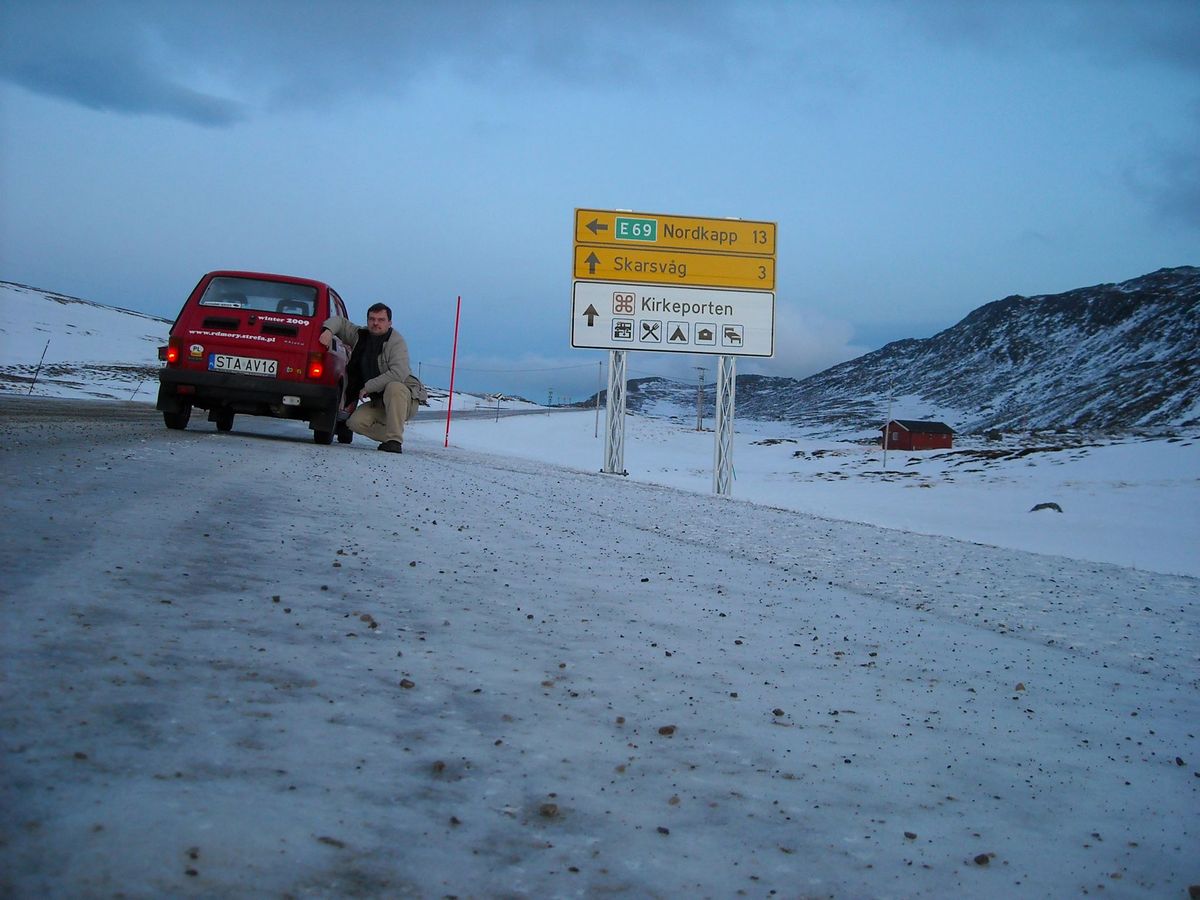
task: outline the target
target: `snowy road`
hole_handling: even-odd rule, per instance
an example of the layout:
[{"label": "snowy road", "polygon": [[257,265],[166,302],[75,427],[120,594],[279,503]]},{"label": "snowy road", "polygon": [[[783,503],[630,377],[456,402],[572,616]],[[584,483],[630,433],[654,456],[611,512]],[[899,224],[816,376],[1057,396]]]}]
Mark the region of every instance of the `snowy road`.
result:
[{"label": "snowy road", "polygon": [[95,404],[86,418],[16,415],[6,400],[0,470],[5,488],[0,704],[0,895],[80,896],[859,897],[1181,896],[1200,879],[1200,665],[1200,581],[856,525],[451,448],[415,428],[399,458],[365,445],[315,447],[303,426],[249,419],[224,436],[202,421],[181,434],[122,404]]}]

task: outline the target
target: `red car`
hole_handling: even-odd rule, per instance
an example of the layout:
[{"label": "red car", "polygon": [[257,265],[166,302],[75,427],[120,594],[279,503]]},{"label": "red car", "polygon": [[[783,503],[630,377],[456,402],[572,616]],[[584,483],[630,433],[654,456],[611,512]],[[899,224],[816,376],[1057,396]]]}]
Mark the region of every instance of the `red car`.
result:
[{"label": "red car", "polygon": [[343,409],[349,351],[339,340],[327,351],[318,340],[323,322],[331,315],[347,317],[345,305],[336,292],[323,282],[289,276],[235,271],[217,271],[206,274],[191,293],[171,329],[168,345],[159,352],[166,365],[161,369],[157,409],[162,411],[167,429],[186,429],[193,408],[205,409],[218,431],[230,431],[237,413],[308,421],[316,444],[331,444],[335,433],[341,443],[350,443],[353,435],[339,419]]}]

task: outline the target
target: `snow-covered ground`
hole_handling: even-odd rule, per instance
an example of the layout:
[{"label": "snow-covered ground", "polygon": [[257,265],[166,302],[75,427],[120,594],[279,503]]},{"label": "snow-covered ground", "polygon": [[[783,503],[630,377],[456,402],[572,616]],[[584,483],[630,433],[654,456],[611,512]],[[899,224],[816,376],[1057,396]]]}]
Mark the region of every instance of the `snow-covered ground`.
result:
[{"label": "snow-covered ground", "polygon": [[[206,422],[172,433],[136,404],[44,402],[45,412],[7,419],[0,469],[6,488],[0,607],[0,893],[10,896],[579,897],[1174,897],[1198,882],[1200,580],[843,522],[596,473],[582,456],[573,468],[463,448],[506,422],[456,422],[446,449],[442,422],[413,423],[403,456],[377,453],[370,443],[316,447],[299,424],[247,419],[222,435]],[[511,427],[549,440],[587,430],[586,413],[514,418]],[[626,453],[632,467],[646,435],[638,433]]]},{"label": "snow-covered ground", "polygon": [[[684,410],[627,419],[626,477],[602,475],[603,410],[487,416],[488,400],[456,396],[449,437],[438,409],[410,423],[403,456],[377,453],[369,442],[316,447],[302,424],[240,417],[229,435],[196,417],[187,432],[167,432],[145,403],[27,401],[1,396],[0,478],[6,486],[0,570],[0,896],[921,897],[1181,897],[1200,880],[1200,581],[1196,436],[1094,441],[1065,435],[960,444],[953,453],[889,453],[886,471],[879,449],[774,423],[737,422],[733,499],[712,497],[713,440]],[[84,369],[47,389],[69,397],[95,396]]]},{"label": "snow-covered ground", "polygon": [[76,397],[107,399],[154,398],[153,377],[158,365],[157,348],[166,343],[171,323],[163,319],[6,282],[0,282],[0,393],[28,394],[32,377],[38,377],[33,396]]},{"label": "snow-covered ground", "polygon": [[[833,518],[1017,549],[1171,573],[1200,575],[1200,441],[1199,437],[1100,439],[1048,435],[994,442],[960,438],[954,451],[888,452],[886,470],[880,447],[810,435],[788,424],[737,421],[735,431],[733,496],[738,499]],[[603,467],[604,422],[602,409],[598,429],[594,412],[451,421],[451,444],[596,472]],[[713,492],[714,434],[695,431],[695,419],[683,412],[675,418],[627,416],[624,460],[631,479],[701,492]],[[413,429],[445,436],[445,421],[419,421]],[[1061,510],[1030,511],[1040,503],[1056,503]]]}]

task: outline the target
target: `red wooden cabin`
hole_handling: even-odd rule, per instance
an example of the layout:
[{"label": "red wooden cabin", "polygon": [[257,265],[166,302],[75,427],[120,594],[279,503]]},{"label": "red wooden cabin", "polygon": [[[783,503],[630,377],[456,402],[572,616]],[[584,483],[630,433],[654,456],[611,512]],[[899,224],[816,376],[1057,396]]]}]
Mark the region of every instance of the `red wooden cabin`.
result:
[{"label": "red wooden cabin", "polygon": [[914,451],[918,450],[947,449],[952,447],[953,430],[944,423],[933,421],[917,421],[892,419],[883,431],[881,446],[889,449]]}]

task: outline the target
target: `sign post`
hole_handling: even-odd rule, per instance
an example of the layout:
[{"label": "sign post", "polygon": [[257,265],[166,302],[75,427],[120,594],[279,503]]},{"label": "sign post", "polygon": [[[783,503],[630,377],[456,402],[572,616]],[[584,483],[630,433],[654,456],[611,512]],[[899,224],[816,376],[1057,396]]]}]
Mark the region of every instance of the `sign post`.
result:
[{"label": "sign post", "polygon": [[575,213],[571,331],[572,347],[611,350],[604,473],[624,474],[625,351],[634,350],[718,355],[719,359],[717,420],[714,491],[728,497],[731,488],[735,361],[737,356],[773,357],[774,327],[776,224],[771,222],[576,208]]},{"label": "sign post", "polygon": [[624,447],[624,422],[626,403],[626,351],[615,350],[610,352],[610,359],[606,413],[606,435],[604,465],[603,472],[607,474],[628,475],[623,463]]},{"label": "sign post", "polygon": [[736,386],[736,357],[723,355],[718,359],[718,371],[717,384],[714,469],[714,494],[727,497],[731,495],[733,472],[733,426]]}]

